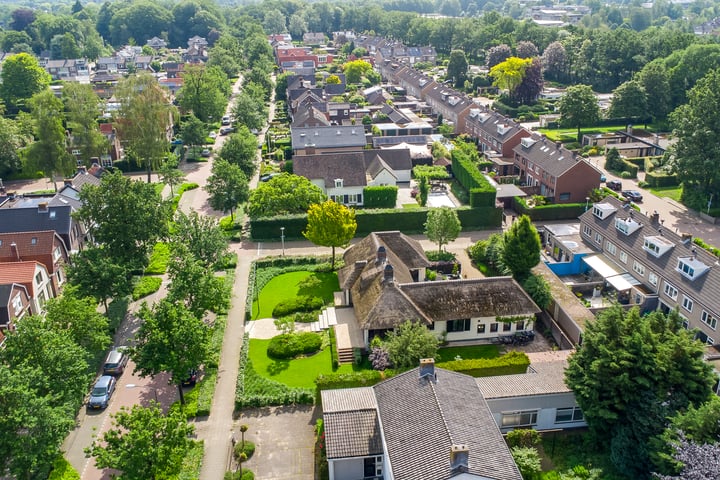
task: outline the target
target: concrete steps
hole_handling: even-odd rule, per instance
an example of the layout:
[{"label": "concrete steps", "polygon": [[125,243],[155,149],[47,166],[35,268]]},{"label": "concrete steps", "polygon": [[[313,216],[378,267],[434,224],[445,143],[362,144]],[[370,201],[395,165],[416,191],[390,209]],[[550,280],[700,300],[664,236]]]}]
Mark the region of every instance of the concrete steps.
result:
[{"label": "concrete steps", "polygon": [[344,349],[338,349],[338,362],[341,364],[353,364],[354,360],[353,348],[346,348]]},{"label": "concrete steps", "polygon": [[334,307],[329,307],[322,310],[318,316],[318,320],[316,322],[312,322],[311,326],[312,332],[320,332],[328,329],[332,326],[337,325],[337,320]]}]

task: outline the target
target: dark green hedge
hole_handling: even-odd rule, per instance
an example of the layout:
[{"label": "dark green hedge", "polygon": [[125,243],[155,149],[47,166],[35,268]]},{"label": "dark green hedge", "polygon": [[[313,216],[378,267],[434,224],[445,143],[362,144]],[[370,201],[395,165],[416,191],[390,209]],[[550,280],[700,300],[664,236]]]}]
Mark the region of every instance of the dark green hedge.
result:
[{"label": "dark green hedge", "polygon": [[274,319],[297,312],[309,312],[323,308],[324,302],[321,297],[301,295],[299,296],[281,300],[273,309],[272,315]]},{"label": "dark green hedge", "polygon": [[525,373],[530,363],[528,356],[524,352],[512,351],[502,356],[495,358],[485,358],[462,360],[457,360],[439,363],[437,367],[466,374],[475,377],[482,377]]},{"label": "dark green hedge", "polygon": [[350,388],[372,386],[384,379],[388,378],[392,376],[390,371],[381,372],[374,370],[362,370],[357,372],[345,373],[322,374],[317,377],[315,381],[318,391],[330,389]]},{"label": "dark green hedge", "polygon": [[639,171],[644,171],[645,169],[645,158],[647,157],[629,157],[631,158],[626,158],[624,159],[625,161],[638,167]]},{"label": "dark green hedge", "polygon": [[[355,236],[364,236],[375,231],[399,230],[405,233],[416,233],[423,232],[428,209],[414,209],[410,210],[396,209],[368,209],[356,211],[357,228]],[[307,218],[305,214],[268,218],[250,219],[251,237],[256,240],[267,239],[280,240],[280,227],[285,227],[285,238],[302,238],[302,231],[307,227]],[[463,231],[496,228],[501,227],[502,217],[502,209],[498,208],[484,207],[478,208],[462,207],[455,209],[461,222]]]},{"label": "dark green hedge", "polygon": [[639,168],[636,164],[629,161],[625,159],[624,158],[622,162],[624,167],[623,171],[629,172],[632,176],[631,178],[636,178]]},{"label": "dark green hedge", "polygon": [[397,186],[371,186],[363,188],[364,202],[363,201],[365,208],[394,208],[397,202],[398,188]]},{"label": "dark green hedge", "polygon": [[513,201],[514,209],[521,215],[528,215],[532,221],[562,220],[569,219],[576,219],[585,211],[586,203],[555,204],[551,204],[530,208],[528,208],[524,200],[519,197],[514,197]]},{"label": "dark green hedge", "polygon": [[319,351],[322,345],[322,337],[314,332],[303,332],[299,333],[282,334],[273,337],[267,347],[267,353],[269,357],[279,359],[290,359],[302,354],[310,354]]},{"label": "dark green hedge", "polygon": [[470,194],[470,205],[473,207],[495,207],[496,190],[483,175],[479,170],[476,164],[464,153],[459,149],[452,150],[452,167],[453,173],[456,178]]},{"label": "dark green hedge", "polygon": [[649,185],[651,187],[661,187],[674,186],[678,185],[677,175],[670,175],[662,173],[650,172],[646,172],[645,176],[645,180]]}]

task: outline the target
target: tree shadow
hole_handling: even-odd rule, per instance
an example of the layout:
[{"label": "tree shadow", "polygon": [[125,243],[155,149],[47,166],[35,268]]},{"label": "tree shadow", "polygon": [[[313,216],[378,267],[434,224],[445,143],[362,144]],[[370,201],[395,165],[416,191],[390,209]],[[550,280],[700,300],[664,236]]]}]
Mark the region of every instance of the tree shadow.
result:
[{"label": "tree shadow", "polygon": [[284,359],[273,359],[272,363],[267,367],[267,371],[271,376],[275,376],[288,369],[291,361]]},{"label": "tree shadow", "polygon": [[340,288],[339,286],[336,274],[332,273],[313,272],[313,273],[298,283],[298,295],[305,296],[310,296],[321,297],[325,303],[333,302],[333,293]]}]

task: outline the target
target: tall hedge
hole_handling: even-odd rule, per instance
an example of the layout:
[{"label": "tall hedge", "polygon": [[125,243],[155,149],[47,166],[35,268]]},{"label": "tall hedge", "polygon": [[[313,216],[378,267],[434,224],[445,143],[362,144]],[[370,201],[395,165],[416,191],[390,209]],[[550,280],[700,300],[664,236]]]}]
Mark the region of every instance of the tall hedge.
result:
[{"label": "tall hedge", "polygon": [[677,175],[671,174],[667,174],[660,172],[646,172],[645,176],[645,180],[649,185],[651,187],[661,187],[674,186],[678,185]]},{"label": "tall hedge", "polygon": [[525,373],[530,363],[528,356],[524,352],[512,351],[506,354],[496,358],[483,358],[477,359],[457,360],[439,363],[437,367],[469,375],[475,377],[482,377]]},{"label": "tall hedge", "polygon": [[561,220],[576,219],[585,211],[586,203],[550,204],[529,208],[521,197],[514,197],[513,202],[514,209],[521,215],[527,215],[533,221]]},{"label": "tall hedge", "polygon": [[462,184],[464,188],[470,192],[470,203],[471,207],[495,207],[496,190],[479,170],[477,166],[465,153],[458,149],[452,150],[452,168],[455,178]]},{"label": "tall hedge", "polygon": [[394,208],[397,202],[398,188],[397,186],[372,186],[363,188],[364,208]]}]

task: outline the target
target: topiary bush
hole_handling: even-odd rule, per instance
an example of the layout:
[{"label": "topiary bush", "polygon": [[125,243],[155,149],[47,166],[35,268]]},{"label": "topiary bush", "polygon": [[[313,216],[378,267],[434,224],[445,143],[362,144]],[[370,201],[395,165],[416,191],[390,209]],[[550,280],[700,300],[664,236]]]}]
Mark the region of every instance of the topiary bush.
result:
[{"label": "topiary bush", "polygon": [[309,312],[320,309],[324,306],[324,302],[322,298],[313,296],[299,296],[280,301],[274,308],[272,314],[273,318],[277,318],[297,312]]},{"label": "topiary bush", "polygon": [[253,455],[256,447],[254,443],[248,440],[237,442],[234,448],[234,455],[236,459],[239,459],[241,453],[245,453],[247,459],[250,459]]},{"label": "topiary bush", "polygon": [[319,351],[322,345],[322,337],[316,333],[310,332],[284,334],[273,337],[268,345],[267,352],[268,356],[278,359],[286,359],[293,358],[301,354],[310,354]]}]

